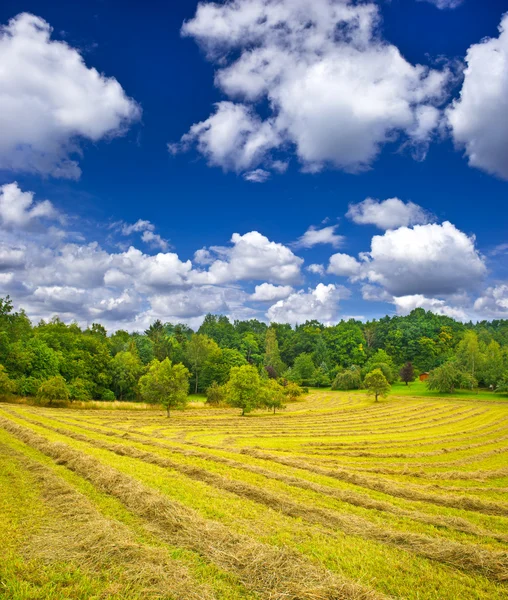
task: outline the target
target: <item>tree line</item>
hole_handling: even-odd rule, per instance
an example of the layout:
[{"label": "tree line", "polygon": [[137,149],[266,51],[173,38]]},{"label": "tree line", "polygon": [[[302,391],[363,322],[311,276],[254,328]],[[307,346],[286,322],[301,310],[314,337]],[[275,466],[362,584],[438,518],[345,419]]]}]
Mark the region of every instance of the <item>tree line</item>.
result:
[{"label": "tree line", "polygon": [[225,316],[208,314],[196,332],[185,325],[156,321],[144,332],[108,331],[97,322],[84,329],[75,323],[67,324],[58,318],[33,324],[22,310],[15,310],[9,297],[0,299],[0,394],[8,392],[53,400],[59,396],[71,400],[105,400],[154,401],[176,381],[180,381],[180,393],[175,387],[174,398],[187,396],[187,392],[206,393],[210,402],[228,401],[246,412],[260,406],[275,408],[297,392],[298,387],[329,387],[343,390],[367,387],[367,375],[379,372],[388,385],[398,380],[408,383],[424,372],[429,373],[428,388],[445,393],[461,388],[482,387],[499,391],[508,391],[508,321],[504,320],[464,323],[417,308],[406,316],[390,316],[364,323],[353,319],[328,327],[314,320],[294,327],[287,324],[267,324],[254,319],[232,322]]}]

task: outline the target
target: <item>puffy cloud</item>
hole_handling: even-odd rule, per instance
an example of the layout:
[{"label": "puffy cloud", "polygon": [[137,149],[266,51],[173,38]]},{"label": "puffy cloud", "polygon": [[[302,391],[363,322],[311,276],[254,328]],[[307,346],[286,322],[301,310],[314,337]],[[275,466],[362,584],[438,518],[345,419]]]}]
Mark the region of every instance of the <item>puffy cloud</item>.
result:
[{"label": "puffy cloud", "polygon": [[426,224],[432,217],[420,206],[412,202],[405,203],[401,200],[397,198],[392,198],[382,201],[370,198],[368,198],[361,202],[356,204],[350,204],[346,216],[357,224],[369,224],[385,230],[389,229],[393,229],[404,226],[406,227],[418,224]]},{"label": "puffy cloud", "polygon": [[306,270],[309,272],[317,275],[324,276],[325,272],[325,270],[324,265],[320,264],[314,264],[307,265]]},{"label": "puffy cloud", "polygon": [[[211,166],[221,166],[224,170],[238,172],[248,170],[260,163],[266,152],[280,143],[279,137],[274,128],[272,121],[263,121],[256,115],[247,106],[226,101],[216,103],[216,112],[206,120],[192,126],[189,132],[182,137],[180,144],[169,144],[168,148],[173,153],[188,149],[192,144],[196,144],[200,153],[204,155]],[[260,175],[262,169],[252,171],[244,177],[251,181]]]},{"label": "puffy cloud", "polygon": [[213,247],[207,251],[203,249],[198,258],[202,260],[209,260],[213,253],[219,257],[211,263],[208,270],[193,274],[192,279],[194,283],[220,284],[243,280],[263,280],[274,283],[288,284],[298,282],[300,278],[300,270],[303,260],[295,255],[290,249],[283,245],[272,241],[258,232],[254,231],[241,235],[237,233],[233,234],[231,241],[233,245],[231,248]]},{"label": "puffy cloud", "polygon": [[[379,13],[375,3],[356,3],[346,0],[233,0],[226,3],[200,2],[194,18],[183,24],[182,35],[192,37],[206,50],[208,58],[218,65],[214,83],[231,99],[217,104],[214,114],[204,121],[193,125],[178,144],[170,144],[170,150],[174,152],[194,144],[212,165],[235,171],[252,171],[259,167],[276,170],[281,159],[272,155],[294,149],[304,170],[315,172],[327,166],[354,172],[368,168],[378,155],[382,146],[401,137],[417,144],[421,154],[438,121],[439,113],[436,108],[444,99],[450,73],[410,64],[395,47],[378,37]],[[264,120],[254,111],[258,103],[268,104],[272,113]]]},{"label": "puffy cloud", "polygon": [[351,277],[358,274],[361,268],[361,263],[351,256],[343,253],[336,253],[330,257],[329,265],[327,269],[327,273],[342,276]]},{"label": "puffy cloud", "polygon": [[28,229],[39,223],[40,219],[48,219],[53,220],[61,218],[51,202],[46,200],[34,204],[34,192],[23,192],[19,187],[16,182],[0,186],[0,222],[3,227],[22,229]]},{"label": "puffy cloud", "polygon": [[447,111],[447,116],[455,143],[464,148],[470,165],[508,180],[508,107],[508,13],[502,19],[499,28],[500,33],[498,38],[488,38],[469,47],[466,57],[467,66],[464,72],[464,80],[460,94],[460,98],[454,101]]},{"label": "puffy cloud", "polygon": [[112,228],[119,228],[123,235],[128,236],[134,233],[141,233],[141,240],[154,248],[158,248],[162,250],[168,250],[170,246],[168,242],[159,235],[155,233],[155,225],[149,221],[140,219],[133,224],[124,223],[122,222],[113,224]]},{"label": "puffy cloud", "polygon": [[310,289],[306,292],[301,290],[292,294],[287,298],[277,302],[268,309],[267,315],[270,321],[283,323],[300,324],[308,320],[316,319],[324,323],[332,323],[338,320],[339,300],[349,297],[349,292],[345,287],[332,284],[325,285],[321,283],[314,289]]},{"label": "puffy cloud", "polygon": [[46,21],[32,14],[21,13],[0,30],[0,131],[0,168],[15,171],[29,172],[59,177],[78,178],[81,171],[74,157],[80,154],[79,138],[96,142],[102,138],[121,134],[131,122],[140,117],[140,107],[127,96],[116,79],[103,76],[96,70],[86,66],[80,54],[64,42],[51,40],[52,29]]},{"label": "puffy cloud", "polygon": [[255,291],[250,298],[252,301],[271,302],[286,298],[295,290],[290,286],[275,286],[272,284],[264,283],[255,287]]},{"label": "puffy cloud", "polygon": [[504,283],[486,289],[482,296],[477,299],[474,304],[475,311],[484,318],[508,318],[508,284]]},{"label": "puffy cloud", "polygon": [[469,317],[463,308],[459,307],[455,307],[448,304],[443,300],[435,298],[428,298],[420,294],[398,297],[394,297],[393,301],[399,314],[406,315],[416,308],[421,308],[439,315],[448,316],[461,321],[466,321]]},{"label": "puffy cloud", "polygon": [[363,262],[358,278],[367,279],[372,283],[380,285],[389,293],[395,296],[403,296],[419,294],[432,297],[437,295],[457,293],[461,291],[475,289],[482,281],[486,273],[486,267],[483,259],[475,248],[475,239],[466,235],[449,222],[441,224],[416,225],[412,228],[404,227],[394,230],[390,230],[381,235],[373,236],[371,244],[371,252],[362,254]]},{"label": "puffy cloud", "polygon": [[312,225],[297,241],[294,245],[298,247],[310,248],[316,245],[323,244],[329,244],[336,248],[343,244],[344,237],[336,234],[335,232],[338,226],[339,225],[334,225],[318,229]]}]

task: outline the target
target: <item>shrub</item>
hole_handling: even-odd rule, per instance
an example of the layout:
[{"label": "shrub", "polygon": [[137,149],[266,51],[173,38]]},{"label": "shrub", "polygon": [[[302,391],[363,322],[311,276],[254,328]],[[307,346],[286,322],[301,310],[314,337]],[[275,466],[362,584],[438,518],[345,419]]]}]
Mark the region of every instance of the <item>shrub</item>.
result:
[{"label": "shrub", "polygon": [[103,390],[100,396],[102,401],[115,401],[116,397],[113,391],[109,389],[104,389],[106,390]]},{"label": "shrub", "polygon": [[0,395],[5,395],[10,394],[14,392],[16,388],[15,382],[10,379],[8,374],[4,366],[0,364]]},{"label": "shrub", "polygon": [[225,397],[225,393],[224,386],[220,386],[216,381],[213,381],[211,385],[207,388],[206,393],[207,401],[206,399],[207,404],[215,405],[219,405],[224,401]]},{"label": "shrub", "polygon": [[352,366],[352,367],[348,369],[338,373],[332,385],[332,390],[341,390],[343,391],[355,389],[360,389],[362,384],[360,369],[356,366]]}]

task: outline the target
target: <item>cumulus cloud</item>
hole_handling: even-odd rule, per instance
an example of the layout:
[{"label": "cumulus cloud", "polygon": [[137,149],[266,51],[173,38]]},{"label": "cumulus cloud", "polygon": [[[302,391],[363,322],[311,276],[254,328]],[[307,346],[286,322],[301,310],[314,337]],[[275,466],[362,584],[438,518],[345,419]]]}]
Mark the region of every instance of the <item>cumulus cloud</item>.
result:
[{"label": "cumulus cloud", "polygon": [[344,241],[344,236],[338,235],[335,232],[338,226],[337,224],[319,229],[313,226],[309,227],[309,229],[295,242],[294,246],[297,247],[310,248],[320,244],[329,244],[336,248],[340,246]]},{"label": "cumulus cloud", "polygon": [[420,294],[416,294],[407,296],[393,297],[393,303],[395,304],[398,314],[406,315],[416,308],[421,308],[439,315],[448,316],[457,320],[464,321],[468,320],[468,315],[463,308],[450,305],[441,299],[433,298],[428,298]]},{"label": "cumulus cloud", "polygon": [[168,242],[159,235],[155,233],[155,225],[149,221],[140,219],[133,224],[123,223],[116,223],[112,226],[120,229],[122,235],[128,236],[134,233],[141,233],[141,240],[154,248],[158,248],[162,250],[168,250],[170,246]]},{"label": "cumulus cloud", "polygon": [[275,286],[272,284],[264,283],[255,287],[255,292],[250,297],[251,301],[270,302],[286,298],[295,290],[290,286]]},{"label": "cumulus cloud", "polygon": [[324,276],[325,272],[325,270],[324,265],[315,263],[307,266],[306,269],[309,272],[317,275]]},{"label": "cumulus cloud", "polygon": [[484,318],[508,318],[508,284],[503,283],[486,289],[482,296],[477,299],[474,304],[474,309]]},{"label": "cumulus cloud", "polygon": [[0,131],[0,169],[77,179],[81,173],[76,157],[80,155],[79,139],[96,142],[105,137],[120,136],[131,122],[140,117],[140,107],[127,96],[116,79],[103,76],[96,69],[87,67],[80,54],[66,43],[51,39],[52,28],[45,20],[32,14],[21,13],[0,29]]},{"label": "cumulus cloud", "polygon": [[[214,113],[207,119],[192,126],[179,143],[168,145],[172,153],[195,146],[211,165],[239,172],[251,171],[258,169],[278,171],[282,153],[295,152],[304,170],[314,172],[329,166],[352,172],[367,169],[376,158],[382,146],[397,139],[416,144],[421,155],[439,120],[438,106],[445,99],[449,73],[409,63],[394,46],[382,40],[378,34],[380,18],[376,4],[331,0],[233,0],[225,3],[201,2],[193,19],[184,23],[181,34],[194,38],[206,52],[208,59],[218,65],[214,83],[229,99],[216,104]],[[259,104],[268,105],[271,112],[264,119],[255,111]]]},{"label": "cumulus cloud", "polygon": [[300,324],[308,320],[316,319],[326,324],[336,322],[338,319],[339,301],[344,298],[348,298],[350,294],[345,287],[332,284],[325,285],[321,283],[314,289],[310,289],[306,292],[301,290],[290,295],[285,299],[278,301],[268,309],[267,315],[270,321],[283,323]]},{"label": "cumulus cloud", "polygon": [[0,186],[0,222],[3,228],[28,229],[39,224],[41,219],[52,220],[64,218],[58,212],[50,201],[46,200],[34,203],[34,192],[24,192],[19,188],[18,184],[16,182]]},{"label": "cumulus cloud", "polygon": [[394,230],[389,230],[372,238],[371,251],[362,255],[363,263],[358,278],[366,279],[371,283],[380,285],[389,293],[395,296],[403,296],[419,294],[432,297],[437,295],[457,293],[466,290],[472,290],[478,287],[486,274],[485,261],[475,248],[475,239],[466,235],[449,222],[442,224],[417,225],[412,228],[404,227]]},{"label": "cumulus cloud", "polygon": [[351,256],[343,253],[336,253],[330,257],[329,265],[327,269],[327,273],[342,276],[351,277],[357,275],[360,271],[361,267],[361,263]]},{"label": "cumulus cloud", "polygon": [[459,98],[453,102],[447,111],[448,120],[455,144],[464,148],[470,165],[508,180],[508,107],[508,14],[504,14],[499,27],[499,37],[486,39],[469,47],[466,56],[467,67],[464,72],[464,80]]},{"label": "cumulus cloud", "polygon": [[257,231],[252,231],[243,235],[236,233],[231,237],[232,247],[213,247],[207,250],[203,249],[198,258],[202,261],[204,256],[209,263],[211,255],[219,256],[209,264],[208,270],[193,274],[194,283],[220,284],[242,280],[258,280],[284,284],[297,283],[300,279],[301,267],[303,260],[295,255],[290,249],[282,244],[271,241]]},{"label": "cumulus cloud", "polygon": [[405,203],[401,200],[397,198],[392,198],[382,201],[370,198],[368,198],[361,202],[356,204],[350,204],[346,216],[357,224],[368,225],[374,225],[380,229],[388,230],[404,226],[406,227],[419,224],[427,224],[431,219],[431,215],[420,206],[412,202]]}]

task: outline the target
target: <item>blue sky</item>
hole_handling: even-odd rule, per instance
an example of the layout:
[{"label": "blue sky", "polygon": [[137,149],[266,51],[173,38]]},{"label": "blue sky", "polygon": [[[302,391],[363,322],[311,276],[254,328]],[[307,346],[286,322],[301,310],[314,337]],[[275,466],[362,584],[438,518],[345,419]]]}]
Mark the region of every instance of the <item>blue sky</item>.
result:
[{"label": "blue sky", "polygon": [[0,13],[0,294],[8,294],[36,320],[59,313],[66,321],[105,322],[109,328],[143,329],[153,319],[184,321],[196,327],[206,312],[297,323],[313,317],[329,323],[352,316],[366,319],[409,311],[418,306],[465,320],[508,317],[508,245],[506,210],[508,170],[508,1],[465,0],[358,2],[343,0],[237,0],[233,2],[151,2],[148,10],[137,2],[92,1],[84,3],[3,0]]}]

